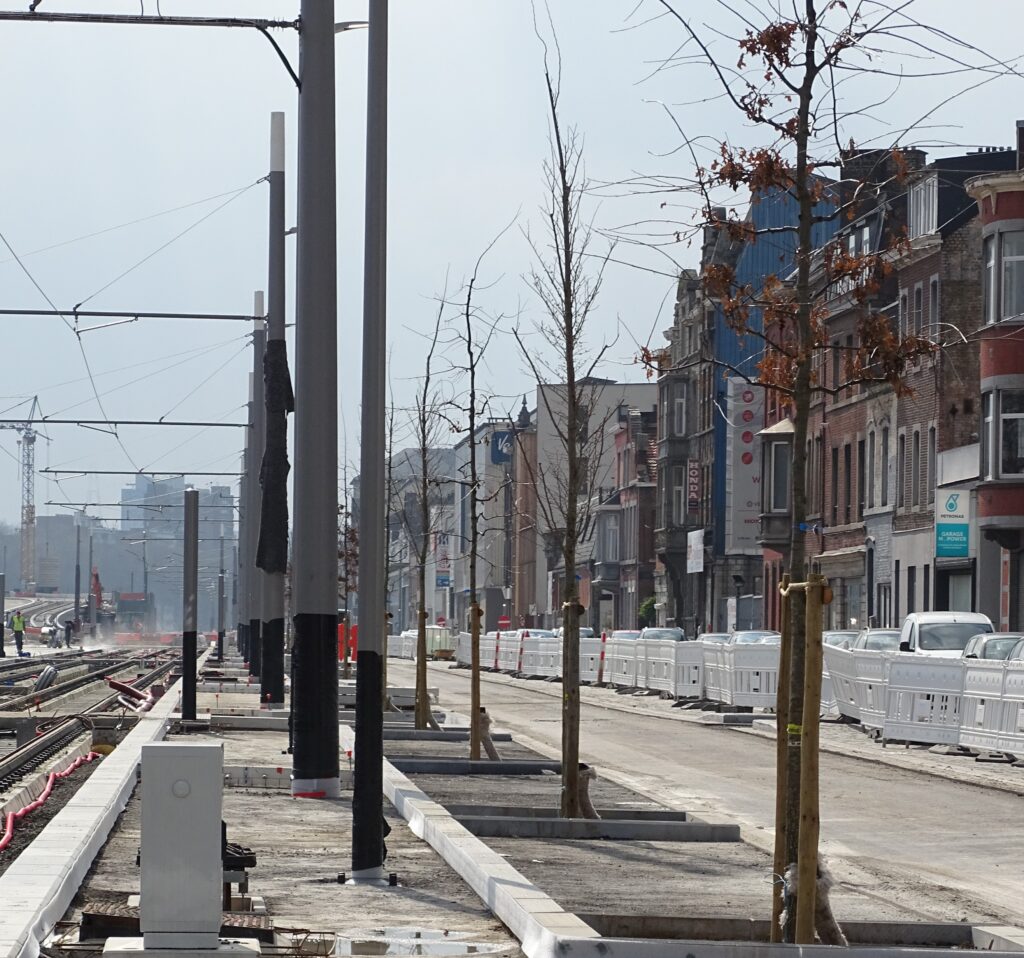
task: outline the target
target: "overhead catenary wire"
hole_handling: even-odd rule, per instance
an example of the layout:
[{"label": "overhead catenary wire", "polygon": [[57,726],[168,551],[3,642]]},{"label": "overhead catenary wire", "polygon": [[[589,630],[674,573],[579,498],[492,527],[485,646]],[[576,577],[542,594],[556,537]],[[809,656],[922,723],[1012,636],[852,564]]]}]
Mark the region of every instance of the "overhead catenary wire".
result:
[{"label": "overhead catenary wire", "polygon": [[[26,258],[68,246],[149,221],[229,196],[237,195],[250,187],[249,185],[212,195],[204,198],[180,205],[76,237],[23,253],[21,257]],[[0,265],[13,261],[15,256],[4,260],[0,258]]]},{"label": "overhead catenary wire", "polygon": [[186,235],[263,181],[262,177],[233,195],[148,254],[75,305],[73,313],[77,312],[80,307],[111,287]]}]

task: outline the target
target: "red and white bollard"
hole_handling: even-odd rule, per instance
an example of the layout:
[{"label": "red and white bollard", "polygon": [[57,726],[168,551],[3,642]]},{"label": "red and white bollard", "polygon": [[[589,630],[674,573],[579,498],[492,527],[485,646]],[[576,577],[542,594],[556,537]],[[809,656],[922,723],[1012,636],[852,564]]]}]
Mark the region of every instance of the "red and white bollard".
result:
[{"label": "red and white bollard", "polygon": [[499,652],[501,635],[500,631],[496,633],[495,649],[493,670],[498,672],[499,660]]},{"label": "red and white bollard", "polygon": [[597,684],[602,684],[604,680],[604,672],[606,648],[607,635],[606,631],[602,631],[601,636],[601,642],[597,674]]}]

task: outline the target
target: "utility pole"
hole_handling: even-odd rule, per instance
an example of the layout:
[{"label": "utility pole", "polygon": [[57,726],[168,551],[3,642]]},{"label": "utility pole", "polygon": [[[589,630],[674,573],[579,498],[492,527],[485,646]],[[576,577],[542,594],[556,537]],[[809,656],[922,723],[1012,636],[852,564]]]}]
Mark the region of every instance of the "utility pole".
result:
[{"label": "utility pole", "polygon": [[182,660],[182,693],[181,714],[183,720],[196,720],[197,606],[198,578],[198,490],[189,488],[184,492],[183,603]]},{"label": "utility pole", "polygon": [[[264,572],[256,566],[256,559],[262,500],[260,475],[265,441],[266,417],[263,366],[266,343],[266,326],[264,318],[254,319],[253,340],[253,369],[250,393],[250,420],[249,441],[247,445],[247,485],[249,500],[246,564],[249,578],[249,674],[256,677],[260,677],[262,665],[261,621]],[[264,298],[262,290],[255,293],[254,312],[258,316],[264,315]]]},{"label": "utility pole", "polygon": [[337,606],[337,284],[334,4],[316,0],[302,0],[300,8],[300,91],[298,115],[298,179],[296,294],[296,356],[293,598],[294,634],[293,795],[336,797],[339,793],[339,756],[336,622]]},{"label": "utility pole", "polygon": [[221,534],[218,574],[217,603],[217,661],[222,663],[224,654],[226,597],[226,576],[224,558],[224,538]]},{"label": "utility pole", "polygon": [[360,560],[360,646],[358,651],[353,808],[352,882],[384,882],[382,812],[383,713],[382,708],[383,645],[386,626],[385,523],[386,295],[388,0],[370,0],[366,161],[364,290],[359,532]]},{"label": "utility pole", "polygon": [[284,705],[284,685],[285,577],[288,553],[288,479],[287,416],[295,407],[289,374],[285,335],[285,130],[283,113],[274,111],[271,115],[271,160],[269,177],[269,235],[267,336],[263,369],[265,400],[265,426],[261,475],[262,497],[256,564],[262,570],[263,598],[262,606],[261,701],[270,705]]},{"label": "utility pole", "polygon": [[81,526],[76,518],[76,543],[75,562],[74,585],[74,611],[73,615],[74,629],[77,636],[81,625],[80,614],[80,598],[81,578],[80,557],[81,545],[80,538]]},{"label": "utility pole", "polygon": [[90,633],[90,637],[94,639],[96,635],[96,620],[98,611],[95,593],[93,587],[94,578],[93,555],[93,536],[91,527],[90,526],[88,546],[88,604]]},{"label": "utility pole", "polygon": [[248,580],[246,561],[248,551],[246,545],[249,528],[249,509],[247,467],[249,439],[249,431],[247,430],[241,461],[241,476],[239,484],[239,524],[238,541],[235,548],[234,565],[236,576],[237,645],[244,662],[248,662],[250,654],[249,635]]}]

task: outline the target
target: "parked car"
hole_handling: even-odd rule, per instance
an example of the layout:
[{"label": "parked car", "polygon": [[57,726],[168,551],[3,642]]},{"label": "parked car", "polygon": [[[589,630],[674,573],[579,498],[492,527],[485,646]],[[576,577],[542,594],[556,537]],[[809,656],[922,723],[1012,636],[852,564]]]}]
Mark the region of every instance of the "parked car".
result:
[{"label": "parked car", "polygon": [[901,631],[899,650],[903,652],[911,652],[944,658],[961,657],[965,646],[972,637],[981,633],[994,632],[992,624],[988,617],[979,613],[957,612],[931,612],[927,613],[912,613],[905,619]]},{"label": "parked car", "polygon": [[724,644],[728,643],[730,637],[729,633],[702,633],[697,636],[697,641],[701,641],[710,644]]},{"label": "parked car", "polygon": [[983,633],[972,637],[964,648],[963,657],[967,659],[1006,660],[1020,640],[1024,638],[1024,634],[1020,633]]},{"label": "parked car", "polygon": [[[593,628],[580,626],[579,629],[579,634],[580,638],[591,638],[595,636],[595,632]],[[561,626],[553,630],[553,635],[558,638],[562,637],[564,630]]]},{"label": "parked car", "polygon": [[1022,637],[1014,646],[1007,657],[1007,661],[1024,661],[1024,637]]},{"label": "parked car", "polygon": [[823,644],[834,646],[845,649],[849,649],[858,636],[857,630],[830,630],[822,632],[822,638]]},{"label": "parked car", "polygon": [[768,630],[746,630],[732,633],[727,642],[732,645],[765,644],[775,644],[770,642],[766,643],[766,639],[777,636],[781,641],[781,634]]},{"label": "parked car", "polygon": [[782,637],[780,633],[770,633],[762,638],[757,644],[762,645],[780,646]]},{"label": "parked car", "polygon": [[682,641],[686,641],[687,637],[682,629],[671,627],[648,627],[641,630],[640,639]]},{"label": "parked car", "polygon": [[[552,630],[533,628],[516,629],[512,634],[516,640],[523,638],[552,638],[556,636],[556,632]],[[509,633],[504,633],[503,637],[506,635]]]},{"label": "parked car", "polygon": [[885,652],[895,652],[899,650],[900,638],[900,631],[893,629],[879,629],[869,628],[861,631],[850,647],[853,650]]},{"label": "parked car", "polygon": [[642,633],[638,630],[614,630],[608,637],[611,639],[621,639],[634,640],[639,638]]}]

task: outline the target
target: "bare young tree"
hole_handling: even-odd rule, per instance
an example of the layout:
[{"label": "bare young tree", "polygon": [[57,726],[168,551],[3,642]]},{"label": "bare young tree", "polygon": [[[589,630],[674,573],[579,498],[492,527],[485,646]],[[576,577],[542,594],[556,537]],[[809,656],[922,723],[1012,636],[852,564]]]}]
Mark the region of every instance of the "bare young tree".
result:
[{"label": "bare young tree", "polygon": [[527,281],[541,303],[544,314],[536,329],[554,357],[548,362],[517,328],[514,333],[524,358],[540,387],[539,394],[557,434],[558,455],[545,459],[539,453],[532,481],[536,488],[538,505],[547,528],[547,551],[552,557],[560,554],[564,576],[561,598],[563,675],[561,816],[580,817],[579,731],[580,719],[580,597],[576,574],[578,546],[590,519],[592,482],[600,466],[605,429],[591,419],[604,384],[594,381],[593,373],[609,346],[591,346],[586,339],[587,325],[598,295],[607,259],[591,252],[593,234],[580,209],[588,186],[583,166],[583,142],[577,129],[564,123],[559,109],[561,60],[556,42],[552,67],[549,45],[541,38],[544,49],[544,76],[548,110],[550,155],[543,166],[547,196],[542,212],[546,224],[543,241],[530,239],[536,263]]},{"label": "bare young tree", "polygon": [[452,320],[453,337],[450,345],[465,352],[465,360],[453,360],[452,368],[465,383],[465,390],[461,397],[451,401],[456,418],[450,420],[453,430],[464,431],[469,448],[468,478],[455,480],[464,488],[463,498],[469,509],[468,536],[469,588],[471,663],[470,760],[480,760],[483,741],[480,672],[480,644],[482,609],[479,600],[479,577],[483,507],[496,497],[483,488],[477,453],[479,445],[478,426],[490,406],[490,396],[481,390],[478,382],[485,355],[495,333],[507,317],[490,315],[482,309],[476,300],[477,295],[491,285],[481,285],[480,272],[487,255],[511,227],[510,222],[487,246],[477,258],[472,273],[453,303],[459,312]]},{"label": "bare young tree", "polygon": [[[940,333],[908,335],[877,299],[907,238],[897,231],[868,251],[821,237],[821,226],[832,225],[829,233],[854,220],[888,191],[903,192],[915,158],[906,143],[908,133],[936,113],[933,107],[908,126],[887,136],[888,146],[857,147],[850,134],[863,131],[874,109],[890,101],[851,103],[851,82],[861,77],[934,77],[966,72],[971,89],[1007,72],[1007,65],[955,38],[928,28],[909,12],[914,2],[887,3],[882,0],[799,0],[790,7],[775,3],[738,9],[722,0],[717,11],[731,20],[738,60],[721,51],[720,41],[731,29],[699,23],[674,0],[650,0],[657,18],[666,18],[680,26],[684,43],[665,66],[701,65],[711,72],[718,100],[732,108],[749,132],[749,144],[687,135],[676,115],[669,113],[696,168],[692,176],[646,178],[641,188],[660,193],[695,195],[696,229],[716,229],[739,243],[771,242],[791,253],[786,271],[766,276],[756,285],[740,282],[731,264],[713,264],[703,272],[704,291],[757,358],[756,369],[736,369],[712,354],[701,358],[776,392],[788,408],[794,431],[791,488],[790,578],[797,583],[805,578],[808,507],[807,441],[812,402],[822,395],[839,396],[853,387],[877,385],[905,393],[907,370],[918,358],[943,346]],[[791,595],[791,657],[788,729],[778,729],[788,740],[779,780],[786,804],[783,827],[777,837],[777,872],[795,863],[801,826],[817,828],[817,807],[803,809],[800,794],[806,615],[803,592]],[[746,188],[754,203],[779,194],[795,205],[793,221],[767,227],[724,212],[719,195]],[[829,335],[830,300],[846,296],[856,314],[851,339],[840,344]],[[663,224],[633,240],[665,249],[679,243],[688,228]],[[794,942],[796,904],[788,909],[784,940]],[[645,358],[664,370],[664,357],[649,352]],[[708,163],[697,160],[700,149],[711,151]],[[824,170],[856,170],[830,178]],[[878,100],[876,83],[865,97]]]},{"label": "bare young tree", "polygon": [[436,529],[436,522],[441,512],[434,454],[439,443],[443,422],[442,411],[443,403],[434,376],[433,366],[439,343],[444,306],[438,309],[433,329],[429,337],[422,378],[416,391],[412,424],[417,456],[413,514],[403,505],[402,513],[408,537],[415,554],[418,594],[415,709],[415,725],[417,729],[438,728],[430,706],[427,682],[427,584],[426,571],[432,536]]}]

